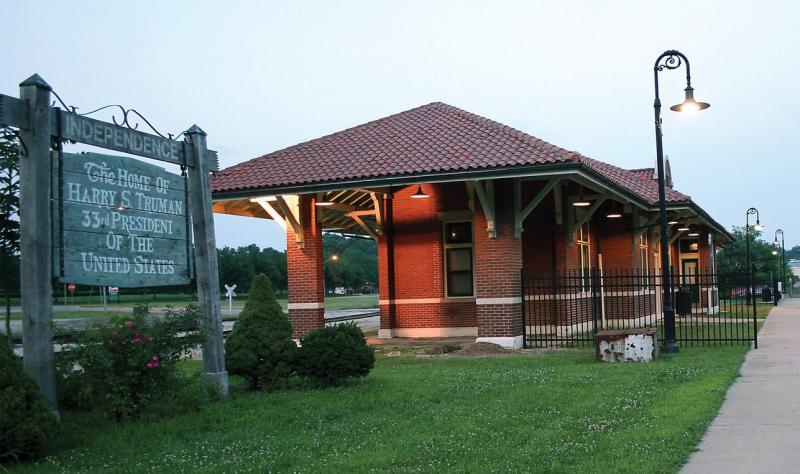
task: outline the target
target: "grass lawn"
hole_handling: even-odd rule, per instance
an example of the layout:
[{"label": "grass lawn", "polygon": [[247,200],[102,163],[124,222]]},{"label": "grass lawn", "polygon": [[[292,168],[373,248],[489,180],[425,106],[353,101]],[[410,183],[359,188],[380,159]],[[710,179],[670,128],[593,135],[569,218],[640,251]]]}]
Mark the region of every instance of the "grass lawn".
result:
[{"label": "grass lawn", "polygon": [[326,390],[247,393],[235,389],[232,398],[166,419],[118,424],[103,421],[90,414],[64,414],[62,435],[57,439],[54,454],[37,464],[14,467],[19,472],[344,472],[536,471],[543,472],[676,472],[698,444],[706,428],[718,410],[747,350],[745,346],[683,348],[678,355],[666,354],[652,364],[603,364],[594,362],[592,350],[561,350],[542,354],[486,358],[432,357],[379,357],[373,372],[366,378],[344,387]]}]

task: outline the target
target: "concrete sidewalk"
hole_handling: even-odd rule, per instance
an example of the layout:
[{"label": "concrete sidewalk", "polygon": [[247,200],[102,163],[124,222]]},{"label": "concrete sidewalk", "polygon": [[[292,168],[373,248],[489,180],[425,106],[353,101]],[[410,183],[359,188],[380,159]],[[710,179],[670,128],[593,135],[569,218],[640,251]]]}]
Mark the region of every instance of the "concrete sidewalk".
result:
[{"label": "concrete sidewalk", "polygon": [[741,376],[730,388],[720,412],[707,431],[697,452],[693,454],[681,472],[686,473],[784,473],[800,471],[800,298],[787,298],[771,312],[758,336],[760,349],[749,351],[741,370]]}]

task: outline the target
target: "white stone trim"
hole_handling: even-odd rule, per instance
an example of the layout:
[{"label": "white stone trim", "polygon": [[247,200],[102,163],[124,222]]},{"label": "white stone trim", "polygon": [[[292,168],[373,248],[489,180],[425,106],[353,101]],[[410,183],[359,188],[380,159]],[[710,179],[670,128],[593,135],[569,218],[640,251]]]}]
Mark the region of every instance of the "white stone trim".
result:
[{"label": "white stone trim", "polygon": [[312,303],[288,303],[287,308],[289,310],[294,310],[315,309],[324,309],[325,307],[324,302],[314,302]]},{"label": "white stone trim", "polygon": [[406,328],[380,329],[378,336],[380,338],[402,337],[407,338],[428,338],[451,337],[460,337],[477,336],[477,327],[444,327],[440,328]]},{"label": "white stone trim", "polygon": [[476,301],[474,297],[451,297],[449,298],[429,298],[407,299],[383,300],[379,300],[379,305],[399,305],[422,304],[436,304],[459,303],[468,303]]},{"label": "white stone trim", "polygon": [[502,346],[503,347],[511,349],[517,349],[522,348],[523,344],[523,334],[518,336],[508,337],[478,337],[475,342],[478,343],[484,342],[485,343],[490,343]]},{"label": "white stone trim", "polygon": [[505,297],[503,298],[476,298],[475,302],[477,306],[478,305],[501,305],[520,304],[522,301],[521,297]]}]

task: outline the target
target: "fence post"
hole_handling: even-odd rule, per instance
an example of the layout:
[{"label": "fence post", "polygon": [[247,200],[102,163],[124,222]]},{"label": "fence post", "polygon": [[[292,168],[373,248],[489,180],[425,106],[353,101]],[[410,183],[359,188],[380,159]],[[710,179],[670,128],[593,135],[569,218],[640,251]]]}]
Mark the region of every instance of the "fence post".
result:
[{"label": "fence post", "polygon": [[598,305],[599,279],[598,274],[599,270],[596,268],[592,268],[591,273],[591,290],[592,308],[593,328],[593,332],[595,335],[598,331],[598,320],[597,316],[598,310]]},{"label": "fence post", "polygon": [[520,270],[521,309],[522,321],[522,345],[523,349],[527,348],[527,336],[526,313],[526,303],[525,270],[524,268]]}]

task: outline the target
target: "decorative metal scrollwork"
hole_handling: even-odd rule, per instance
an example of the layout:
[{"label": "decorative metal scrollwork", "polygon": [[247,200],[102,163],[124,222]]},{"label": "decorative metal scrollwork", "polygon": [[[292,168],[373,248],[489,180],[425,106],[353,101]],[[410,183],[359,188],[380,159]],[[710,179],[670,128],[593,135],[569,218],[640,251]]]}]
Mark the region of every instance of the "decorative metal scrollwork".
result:
[{"label": "decorative metal scrollwork", "polygon": [[[139,123],[131,123],[131,117],[135,121],[140,119],[146,123],[147,125],[154,133],[163,138],[173,139],[174,135],[170,133],[165,135],[158,131],[141,113],[134,109],[127,109],[120,105],[116,104],[112,104],[91,111],[86,113],[78,114],[83,116],[87,116],[106,109],[113,108],[118,108],[122,115],[121,120],[118,120],[115,114],[112,114],[112,122],[118,126],[123,126],[131,129],[138,130]],[[132,117],[134,114],[138,119]]]},{"label": "decorative metal scrollwork", "polygon": [[683,55],[677,51],[671,50],[664,53],[659,60],[659,62],[656,67],[658,71],[663,71],[664,69],[673,70],[679,68],[683,62],[682,57]]},{"label": "decorative metal scrollwork", "polygon": [[[139,112],[133,108],[127,109],[121,105],[115,104],[104,106],[85,113],[77,113],[78,107],[67,105],[55,91],[51,91],[63,108],[68,111],[83,116],[88,116],[107,109],[119,109],[122,118],[118,119],[116,113],[112,114],[111,118],[113,123],[118,126],[126,127],[134,130],[138,130],[139,125],[138,121],[140,120],[147,124],[152,132],[163,138],[177,140],[183,133],[176,135],[171,133],[163,134],[152,125],[152,123]],[[56,106],[56,101],[53,101],[53,106]]]}]

